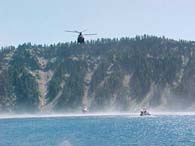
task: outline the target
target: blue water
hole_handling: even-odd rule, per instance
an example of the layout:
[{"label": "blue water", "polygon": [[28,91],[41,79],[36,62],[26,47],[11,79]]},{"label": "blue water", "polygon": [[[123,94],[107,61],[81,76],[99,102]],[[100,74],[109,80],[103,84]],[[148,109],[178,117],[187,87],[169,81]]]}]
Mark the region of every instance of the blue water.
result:
[{"label": "blue water", "polygon": [[50,118],[34,118],[12,119],[0,119],[0,146],[195,146],[195,116],[167,116],[145,117],[112,116],[105,116],[89,117],[72,117]]}]

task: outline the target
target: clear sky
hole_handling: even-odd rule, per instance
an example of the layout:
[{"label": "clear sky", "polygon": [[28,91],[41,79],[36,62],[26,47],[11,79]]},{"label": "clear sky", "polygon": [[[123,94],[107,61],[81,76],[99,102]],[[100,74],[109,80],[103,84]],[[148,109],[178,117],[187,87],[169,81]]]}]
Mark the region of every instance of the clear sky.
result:
[{"label": "clear sky", "polygon": [[62,42],[66,42],[77,39],[75,34],[67,33],[63,30],[80,30],[87,29],[89,33],[98,33],[98,36],[88,36],[87,39],[122,37],[133,37],[136,35],[140,35],[147,34],[161,36],[163,35],[167,37],[176,39],[195,40],[195,0],[0,0],[0,46],[12,45],[16,45],[26,42],[30,42],[38,44],[48,44]]}]

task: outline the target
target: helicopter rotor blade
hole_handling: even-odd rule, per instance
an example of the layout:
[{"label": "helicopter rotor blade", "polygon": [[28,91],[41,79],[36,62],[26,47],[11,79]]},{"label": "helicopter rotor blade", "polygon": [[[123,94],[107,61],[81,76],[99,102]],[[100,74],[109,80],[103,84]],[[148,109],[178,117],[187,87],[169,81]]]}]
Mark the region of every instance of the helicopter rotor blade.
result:
[{"label": "helicopter rotor blade", "polygon": [[64,30],[67,32],[76,33],[81,33],[78,31],[74,31]]},{"label": "helicopter rotor blade", "polygon": [[98,35],[95,33],[93,34],[82,34],[85,35]]},{"label": "helicopter rotor blade", "polygon": [[84,30],[80,32],[82,32],[82,33],[87,31],[87,29]]}]

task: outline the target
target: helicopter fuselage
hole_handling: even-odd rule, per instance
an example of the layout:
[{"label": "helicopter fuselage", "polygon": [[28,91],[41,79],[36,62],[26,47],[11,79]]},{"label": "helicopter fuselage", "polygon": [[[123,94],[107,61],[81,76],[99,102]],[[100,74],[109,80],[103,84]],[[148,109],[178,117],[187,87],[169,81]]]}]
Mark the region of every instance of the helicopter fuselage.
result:
[{"label": "helicopter fuselage", "polygon": [[79,35],[77,39],[77,42],[81,44],[84,43],[84,38],[82,34],[83,33],[79,33]]}]

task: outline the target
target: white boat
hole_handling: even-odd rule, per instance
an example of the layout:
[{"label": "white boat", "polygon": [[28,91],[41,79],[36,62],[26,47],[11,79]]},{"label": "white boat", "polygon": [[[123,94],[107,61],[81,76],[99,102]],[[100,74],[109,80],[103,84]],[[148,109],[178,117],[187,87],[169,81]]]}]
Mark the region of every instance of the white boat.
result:
[{"label": "white boat", "polygon": [[87,106],[83,106],[82,112],[85,113],[89,110],[88,109]]}]

